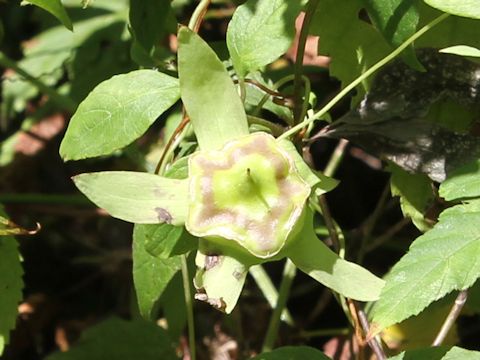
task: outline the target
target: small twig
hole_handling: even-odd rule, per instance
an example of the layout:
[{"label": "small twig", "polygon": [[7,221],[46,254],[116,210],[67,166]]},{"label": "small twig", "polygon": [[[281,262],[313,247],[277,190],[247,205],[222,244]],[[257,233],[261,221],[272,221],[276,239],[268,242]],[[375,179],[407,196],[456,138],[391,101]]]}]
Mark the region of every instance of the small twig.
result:
[{"label": "small twig", "polygon": [[[377,358],[377,360],[385,360],[386,356],[381,345],[381,344],[375,336],[373,339],[372,339],[367,342],[375,354]],[[364,311],[360,309],[358,309],[357,314],[358,312],[358,317],[363,330],[364,334],[368,334],[370,327],[367,317]]]},{"label": "small twig", "polygon": [[384,234],[380,236],[375,239],[365,247],[365,253],[371,252],[372,251],[390,239],[411,222],[411,219],[407,217],[408,218],[403,218],[398,222],[388,229]]},{"label": "small twig", "polygon": [[445,339],[454,324],[465,304],[468,296],[468,290],[462,290],[458,295],[449,313],[438,334],[432,344],[432,346],[440,346]]}]

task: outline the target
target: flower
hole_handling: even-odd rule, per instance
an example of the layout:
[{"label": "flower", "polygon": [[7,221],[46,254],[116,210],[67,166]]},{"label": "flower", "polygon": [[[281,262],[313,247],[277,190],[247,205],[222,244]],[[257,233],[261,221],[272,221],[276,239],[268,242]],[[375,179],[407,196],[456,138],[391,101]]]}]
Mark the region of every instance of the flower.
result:
[{"label": "flower", "polygon": [[188,231],[198,237],[215,240],[217,242],[235,242],[256,257],[264,259],[272,257],[279,253],[302,218],[304,206],[311,190],[309,186],[301,177],[290,154],[281,147],[272,136],[265,133],[255,133],[229,142],[219,151],[208,150],[195,153],[189,158],[189,176],[190,180],[189,191],[189,213],[185,224]]}]

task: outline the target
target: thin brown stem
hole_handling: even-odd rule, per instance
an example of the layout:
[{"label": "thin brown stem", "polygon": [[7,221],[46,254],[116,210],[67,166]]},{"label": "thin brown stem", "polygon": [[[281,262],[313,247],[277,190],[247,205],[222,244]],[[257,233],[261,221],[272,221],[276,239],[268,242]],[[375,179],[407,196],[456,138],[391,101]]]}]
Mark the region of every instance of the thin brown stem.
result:
[{"label": "thin brown stem", "polygon": [[[384,352],[380,342],[378,341],[376,337],[375,337],[370,340],[367,341],[368,345],[370,346],[372,350],[375,354],[377,358],[377,360],[385,360],[386,356]],[[362,309],[358,309],[356,305],[355,307],[357,310],[358,317],[363,330],[364,334],[368,334],[369,330],[370,330],[370,326],[365,313]]]},{"label": "thin brown stem", "polygon": [[432,344],[432,346],[440,346],[445,339],[452,327],[454,326],[455,322],[464,306],[467,300],[468,294],[468,290],[462,290],[458,295],[449,313],[438,334]]},{"label": "thin brown stem", "polygon": [[182,120],[173,133],[169,139],[164,149],[155,169],[155,174],[159,174],[161,168],[166,158],[166,156],[169,152],[170,149],[175,141],[185,128],[189,122],[190,120],[188,116],[184,113],[183,119]]}]

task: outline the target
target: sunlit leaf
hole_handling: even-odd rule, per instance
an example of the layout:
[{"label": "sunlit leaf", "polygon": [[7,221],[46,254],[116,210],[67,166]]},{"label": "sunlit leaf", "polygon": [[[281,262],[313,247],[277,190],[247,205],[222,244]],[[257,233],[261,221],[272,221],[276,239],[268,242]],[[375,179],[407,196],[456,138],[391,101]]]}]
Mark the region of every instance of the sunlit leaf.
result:
[{"label": "sunlit leaf", "polygon": [[76,185],[88,198],[98,206],[106,210],[112,216],[130,222],[148,224],[165,223],[175,225],[183,225],[188,209],[188,180],[171,179],[148,173],[116,171],[107,172],[89,173],[78,175],[73,178]]},{"label": "sunlit leaf", "polygon": [[433,347],[429,348],[412,350],[404,352],[400,354],[389,358],[391,360],[415,360],[419,359],[440,360],[480,360],[480,352],[468,350],[458,347],[454,347],[450,348],[443,346],[441,347]]},{"label": "sunlit leaf", "polygon": [[178,56],[178,67],[182,99],[193,126],[200,147],[205,150],[219,150],[226,142],[248,134],[248,123],[244,108],[236,89],[223,64],[205,41],[185,27],[179,29],[178,40],[179,45]]},{"label": "sunlit leaf", "polygon": [[452,200],[466,198],[480,197],[480,160],[476,160],[453,171],[445,181],[440,185],[439,194],[448,201]]},{"label": "sunlit leaf", "polygon": [[454,54],[463,56],[472,57],[480,57],[480,49],[474,47],[463,45],[456,45],[458,46],[453,46],[449,47],[439,50],[439,52],[446,53]]},{"label": "sunlit leaf", "polygon": [[32,4],[37,6],[47,11],[56,17],[64,26],[70,30],[73,30],[73,26],[70,18],[60,0],[22,0],[22,5],[28,4]]},{"label": "sunlit leaf", "polygon": [[126,74],[114,76],[98,85],[79,106],[70,123],[60,148],[60,153],[65,160],[75,160],[109,154],[129,144],[141,136],[158,117],[179,99],[179,88],[177,79],[153,70],[138,70]]},{"label": "sunlit leaf", "polygon": [[287,249],[287,255],[294,263],[298,268],[319,282],[346,297],[362,301],[373,301],[378,299],[382,288],[384,285],[384,281],[359,265],[342,259],[317,238],[314,232],[312,223],[313,217],[311,211],[302,231],[291,247]]},{"label": "sunlit leaf", "polygon": [[480,8],[478,0],[464,0],[460,1],[456,0],[424,0],[427,4],[442,11],[455,15],[477,19],[480,19]]},{"label": "sunlit leaf", "polygon": [[227,45],[235,68],[239,77],[243,77],[250,72],[258,69],[274,61],[287,51],[293,40],[295,33],[295,20],[299,13],[301,8],[301,1],[297,0],[250,0],[237,8],[229,24],[227,32]]},{"label": "sunlit leaf", "polygon": [[440,215],[438,223],[429,231],[415,240],[411,246],[409,251],[392,269],[385,279],[386,283],[379,300],[374,304],[371,314],[373,323],[372,332],[376,333],[387,326],[397,323],[413,315],[417,314],[432,302],[441,298],[453,290],[462,290],[470,287],[480,275],[480,268],[478,264],[480,257],[480,208],[475,204],[469,205],[460,205],[446,210]]}]

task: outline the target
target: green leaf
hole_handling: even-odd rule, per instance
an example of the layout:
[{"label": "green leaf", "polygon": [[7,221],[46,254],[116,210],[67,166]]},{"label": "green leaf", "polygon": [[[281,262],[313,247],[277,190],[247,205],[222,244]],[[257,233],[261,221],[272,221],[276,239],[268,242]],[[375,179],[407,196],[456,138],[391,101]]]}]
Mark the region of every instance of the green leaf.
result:
[{"label": "green leaf", "polygon": [[[370,18],[375,26],[391,46],[395,48],[402,44],[406,40],[415,33],[419,20],[419,14],[416,0],[363,0]],[[412,44],[404,51],[404,57],[408,64],[417,69],[421,70],[422,66],[418,61]]]},{"label": "green leaf", "polygon": [[[166,318],[168,326],[168,332],[173,339],[178,339],[183,333],[187,319],[187,308],[185,302],[185,295],[183,285],[182,275],[181,272],[177,272],[177,273],[168,284],[161,297],[160,302],[163,312],[163,316]],[[189,262],[189,270],[193,270],[190,279],[193,279],[194,263],[190,266]]]},{"label": "green leaf", "polygon": [[392,269],[385,279],[386,283],[379,300],[374,305],[371,312],[372,320],[372,332],[377,333],[387,326],[397,323],[413,315],[417,314],[432,302],[441,298],[453,290],[469,289],[480,275],[480,268],[477,263],[480,256],[480,207],[477,203],[452,207],[446,210],[440,215],[439,220],[433,229],[416,239],[410,247],[409,251]]},{"label": "green leaf", "polygon": [[391,48],[377,30],[370,24],[360,19],[358,15],[363,6],[363,0],[338,1],[334,0],[325,0],[320,2],[312,22],[310,33],[318,36],[322,39],[319,43],[319,53],[331,57],[330,74],[336,77],[344,84],[348,84],[366,70],[390,52]]},{"label": "green leaf", "polygon": [[313,216],[310,211],[302,231],[298,236],[286,250],[286,254],[294,263],[298,268],[319,282],[346,297],[362,301],[374,301],[378,299],[382,288],[384,285],[384,281],[359,265],[345,260],[341,258],[316,237],[313,228]]},{"label": "green leaf", "polygon": [[148,239],[155,235],[156,227],[151,225],[142,225],[136,224],[134,228],[133,239],[133,277],[140,313],[144,318],[149,320],[154,318],[158,309],[158,301],[173,277],[181,267],[181,260],[179,256],[167,258],[160,258],[153,256],[146,251],[146,243]]},{"label": "green leaf", "polygon": [[315,360],[329,360],[330,358],[320,351],[314,348],[305,346],[284,346],[267,353],[263,353],[254,357],[250,360],[298,360],[302,359]]},{"label": "green leaf", "polygon": [[388,165],[391,172],[391,189],[392,195],[400,197],[400,203],[403,214],[407,217],[410,217],[415,226],[421,231],[424,232],[428,231],[433,225],[425,219],[424,214],[435,199],[435,195],[433,191],[432,184],[428,177],[423,174],[411,174],[392,163]]},{"label": "green leaf", "polygon": [[128,321],[117,318],[110,318],[88,329],[82,334],[81,339],[78,344],[66,352],[57,352],[47,358],[47,360],[104,360],[108,359],[123,360],[141,359],[144,360],[178,360],[171,340],[166,331],[154,323],[143,321]]},{"label": "green leaf", "polygon": [[149,229],[145,236],[145,248],[148,253],[156,257],[165,258],[186,253],[195,248],[197,242],[195,238],[185,231],[184,227],[169,225],[171,224],[155,224],[151,225],[145,225]]},{"label": "green leaf", "polygon": [[243,78],[247,74],[264,66],[274,61],[286,52],[292,43],[295,33],[295,20],[301,9],[301,2],[298,0],[249,0],[237,8],[229,24],[227,32],[227,43],[233,64],[239,77]]},{"label": "green leaf", "polygon": [[480,19],[480,8],[478,0],[464,0],[460,1],[456,0],[424,0],[427,4],[435,8],[440,10],[451,14],[469,18]]},{"label": "green leaf", "polygon": [[73,26],[70,18],[60,0],[25,0],[20,4],[23,5],[28,4],[32,4],[37,6],[47,11],[53,15],[69,30],[73,30]]},{"label": "green leaf", "polygon": [[130,0],[130,9],[129,13],[130,27],[133,37],[132,49],[131,50],[132,58],[141,65],[148,66],[157,65],[154,58],[155,51],[161,51],[160,46],[164,38],[169,31],[176,32],[176,21],[169,1],[161,0]]},{"label": "green leaf", "polygon": [[395,356],[389,358],[389,360],[415,360],[419,359],[440,360],[480,360],[480,352],[468,350],[458,347],[453,347],[449,349],[448,347],[431,347],[433,348],[418,349],[407,351]]},{"label": "green leaf", "polygon": [[106,210],[112,216],[129,222],[146,224],[165,223],[176,225],[183,225],[188,211],[188,180],[171,179],[152,174],[136,172],[111,171],[109,172],[88,173],[78,175],[73,178],[76,186],[93,202],[98,206]]},{"label": "green leaf", "polygon": [[177,79],[153,70],[138,70],[126,74],[115,76],[97,86],[79,106],[70,123],[60,148],[60,153],[65,160],[75,160],[109,154],[129,144],[145,133],[148,128],[160,115],[174,104],[179,98],[179,91]]},{"label": "green leaf", "polygon": [[456,45],[439,50],[439,52],[444,53],[456,54],[457,55],[469,57],[480,57],[480,49],[474,47],[463,45]]},{"label": "green leaf", "polygon": [[178,34],[178,67],[180,82],[181,96],[195,132],[200,147],[204,150],[219,150],[226,142],[248,134],[248,124],[246,114],[241,100],[232,81],[222,63],[212,49],[201,38],[186,27],[181,27]]},{"label": "green leaf", "polygon": [[440,185],[439,194],[448,201],[460,199],[480,197],[480,159],[477,160],[459,168],[452,172],[444,182]]},{"label": "green leaf", "polygon": [[18,249],[18,245],[14,237],[8,236],[1,236],[0,239],[0,324],[0,356],[9,340],[9,332],[15,327],[17,316],[17,312],[18,305],[22,298],[23,281],[22,278],[23,272],[21,264],[21,258]]}]

